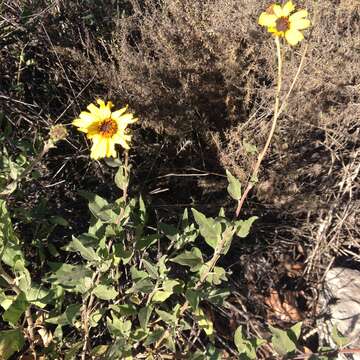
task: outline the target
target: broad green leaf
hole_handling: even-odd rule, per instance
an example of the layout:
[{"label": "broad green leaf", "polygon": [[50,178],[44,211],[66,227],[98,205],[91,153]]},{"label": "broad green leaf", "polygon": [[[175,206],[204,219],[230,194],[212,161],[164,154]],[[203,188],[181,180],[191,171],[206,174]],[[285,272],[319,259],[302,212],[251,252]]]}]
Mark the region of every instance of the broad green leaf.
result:
[{"label": "broad green leaf", "polygon": [[14,329],[12,330],[0,331],[0,358],[4,360],[6,360],[10,358],[15,352],[20,351],[23,347],[25,343],[25,340],[21,330],[19,329]]},{"label": "broad green leaf", "polygon": [[172,314],[168,312],[162,310],[156,309],[155,310],[158,315],[159,315],[160,319],[164,321],[167,325],[171,325],[175,326],[177,323],[177,319],[176,314]]},{"label": "broad green leaf", "polygon": [[121,316],[127,316],[134,315],[138,314],[138,310],[136,306],[130,303],[124,303],[126,304],[122,304],[112,305],[114,304],[109,305],[109,309],[113,310]]},{"label": "broad green leaf", "polygon": [[129,338],[130,335],[132,322],[130,320],[126,320],[122,318],[118,318],[113,312],[111,312],[111,316],[112,318],[107,317],[107,325],[110,332],[115,336],[121,336],[119,337]]},{"label": "broad green leaf", "polygon": [[199,290],[189,289],[185,292],[185,296],[190,305],[195,312],[198,308],[199,303],[200,299],[200,292]]},{"label": "broad green leaf", "polygon": [[204,313],[202,309],[198,307],[196,311],[194,311],[194,314],[198,323],[199,327],[204,330],[204,331],[208,336],[212,336],[214,331],[212,321],[207,318]]},{"label": "broad green leaf", "polygon": [[337,346],[342,347],[343,347],[350,343],[350,340],[339,333],[338,329],[337,328],[335,324],[332,329],[332,332],[331,336],[332,340],[336,343]]},{"label": "broad green leaf", "polygon": [[119,166],[118,170],[115,176],[115,183],[117,187],[123,191],[128,187],[129,179],[128,174],[126,170],[125,166]]},{"label": "broad green leaf", "polygon": [[148,261],[147,262],[144,258],[142,261],[142,262],[146,270],[152,279],[158,279],[159,275],[157,266]]},{"label": "broad green leaf", "polygon": [[114,287],[106,285],[100,284],[96,286],[92,292],[98,298],[102,300],[114,300],[118,295],[118,291],[116,291]]},{"label": "broad green leaf", "polygon": [[84,246],[84,245],[80,240],[73,236],[71,241],[67,246],[66,244],[65,250],[72,252],[79,252],[82,257],[86,260],[91,261],[101,261],[101,258],[96,253],[92,247],[88,246]]},{"label": "broad green leaf", "polygon": [[157,327],[151,332],[149,334],[146,340],[143,345],[146,346],[150,345],[159,340],[163,335],[165,331],[165,329],[161,327]]},{"label": "broad green leaf", "polygon": [[[215,266],[211,272],[207,275],[206,280],[209,283],[215,285],[220,285],[222,281],[227,281],[226,275],[226,271],[223,268]],[[208,271],[208,265],[207,267],[206,264],[201,268],[200,273],[201,276],[203,273]]]},{"label": "broad green leaf", "polygon": [[149,305],[140,309],[139,314],[138,312],[138,317],[141,328],[146,331],[147,329],[148,323],[150,319],[153,310],[153,306]]},{"label": "broad green leaf", "polygon": [[192,247],[191,251],[186,251],[172,259],[170,261],[180,264],[180,265],[189,266],[191,271],[195,272],[199,270],[203,264],[203,260],[201,251],[196,247]]},{"label": "broad green leaf", "polygon": [[256,351],[258,347],[267,342],[266,341],[266,340],[254,338],[255,339],[248,339],[244,338],[242,328],[242,326],[239,326],[236,331],[234,337],[234,342],[240,354],[244,354],[247,360],[248,359],[256,359]]},{"label": "broad green leaf", "polygon": [[243,141],[243,146],[246,153],[247,151],[247,153],[252,155],[256,154],[258,150],[256,146],[257,145],[254,145],[244,140]]},{"label": "broad green leaf", "polygon": [[2,255],[1,259],[7,266],[13,267],[16,261],[21,260],[25,267],[25,262],[23,254],[19,245],[20,241],[16,235],[13,227],[11,219],[6,206],[6,202],[0,198],[0,256]]},{"label": "broad green leaf", "polygon": [[65,312],[60,315],[52,317],[49,318],[45,320],[48,323],[62,326],[74,324],[76,320],[80,315],[80,311],[82,304],[71,304],[66,308]]},{"label": "broad green leaf", "polygon": [[237,228],[236,233],[240,238],[244,238],[247,237],[250,231],[251,227],[255,220],[259,219],[258,218],[257,216],[253,216],[245,220],[240,220],[236,222]]},{"label": "broad green leaf", "polygon": [[151,234],[149,235],[144,235],[137,239],[136,244],[136,249],[139,250],[144,250],[146,249],[162,237],[158,234]]},{"label": "broad green leaf", "polygon": [[220,239],[221,239],[222,227],[220,222],[210,217],[208,218],[203,214],[195,209],[191,209],[193,214],[196,222],[199,226],[199,230],[201,235],[203,236],[205,240],[208,245],[215,249]]},{"label": "broad green leaf", "polygon": [[274,348],[279,355],[283,356],[296,350],[296,343],[291,338],[294,334],[291,332],[289,335],[289,332],[270,326],[269,327],[270,330],[273,335],[271,340]]},{"label": "broad green leaf", "polygon": [[73,343],[70,348],[70,349],[65,352],[65,355],[64,360],[75,360],[77,357],[77,355],[82,348],[83,346],[83,341],[78,341],[80,342]]},{"label": "broad green leaf", "polygon": [[89,201],[89,208],[92,214],[97,218],[104,222],[111,222],[111,223],[115,221],[117,217],[116,213],[112,210],[112,205],[111,205],[103,198],[95,194],[85,191],[82,190],[78,193]]},{"label": "broad green leaf", "polygon": [[235,200],[240,200],[241,198],[241,184],[238,179],[231,174],[230,171],[226,170],[227,179],[229,184],[227,188],[227,190],[230,196]]},{"label": "broad green leaf", "polygon": [[164,281],[162,285],[163,290],[169,292],[176,292],[180,290],[181,292],[181,284],[178,280],[172,279],[168,279]]},{"label": "broad green leaf", "polygon": [[13,267],[14,272],[15,272],[18,283],[19,288],[24,292],[26,292],[30,289],[31,285],[31,277],[30,272],[25,268],[23,260],[16,260]]},{"label": "broad green leaf", "polygon": [[161,232],[171,241],[177,241],[179,237],[179,230],[175,227],[174,226],[163,223],[160,223],[158,227]]},{"label": "broad green leaf", "polygon": [[114,245],[114,255],[119,258],[120,258],[123,264],[125,265],[129,263],[132,258],[133,254],[134,254],[132,250],[126,250],[124,244],[120,243],[118,243]]},{"label": "broad green leaf", "polygon": [[151,299],[151,302],[157,302],[161,303],[168,299],[172,294],[172,291],[163,291],[159,290],[155,292]]},{"label": "broad green leaf", "polygon": [[99,309],[90,314],[89,318],[89,322],[90,328],[94,328],[98,326],[99,322],[102,318],[106,311],[106,309]]},{"label": "broad green leaf", "polygon": [[110,345],[97,345],[97,346],[93,348],[91,352],[91,356],[97,358],[95,359],[102,358],[103,355],[104,356],[109,348]]},{"label": "broad green leaf", "polygon": [[143,279],[136,282],[136,284],[134,286],[135,290],[138,291],[145,293],[151,293],[154,288],[154,284],[152,283],[150,279]]},{"label": "broad green leaf", "polygon": [[16,325],[19,320],[29,305],[29,304],[24,293],[22,291],[17,297],[15,300],[8,309],[4,312],[3,316],[3,320],[8,322],[13,325]]},{"label": "broad green leaf", "polygon": [[295,336],[295,340],[298,340],[300,336],[301,332],[302,324],[302,322],[299,322],[297,323],[290,328],[291,332],[292,331]]},{"label": "broad green leaf", "polygon": [[62,285],[69,291],[71,291],[83,293],[90,289],[92,284],[92,280],[93,272],[82,265],[72,265],[63,263],[49,262],[48,263],[53,272],[47,279],[50,283]]}]

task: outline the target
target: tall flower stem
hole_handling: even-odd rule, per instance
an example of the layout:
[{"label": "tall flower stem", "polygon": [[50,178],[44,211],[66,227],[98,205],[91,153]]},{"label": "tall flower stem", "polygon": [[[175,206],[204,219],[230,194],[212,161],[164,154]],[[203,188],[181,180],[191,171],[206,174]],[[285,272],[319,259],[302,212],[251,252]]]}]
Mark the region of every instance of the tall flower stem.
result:
[{"label": "tall flower stem", "polygon": [[281,112],[279,111],[281,86],[282,86],[282,61],[281,46],[280,42],[279,37],[275,37],[276,48],[277,60],[278,64],[277,83],[275,97],[274,112],[273,117],[272,124],[267,140],[263,149],[260,153],[258,157],[257,161],[254,167],[251,177],[243,194],[241,198],[238,202],[237,208],[235,214],[236,219],[239,215],[243,205],[249,193],[254,186],[257,180],[257,178],[261,164],[267,152],[274,134],[279,116]]}]

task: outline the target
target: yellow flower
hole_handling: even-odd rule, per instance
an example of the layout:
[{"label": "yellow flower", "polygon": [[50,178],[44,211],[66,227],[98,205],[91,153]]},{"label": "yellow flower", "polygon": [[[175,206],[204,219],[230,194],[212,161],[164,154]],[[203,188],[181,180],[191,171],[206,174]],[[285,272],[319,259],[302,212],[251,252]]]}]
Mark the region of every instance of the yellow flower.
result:
[{"label": "yellow flower", "polygon": [[119,110],[112,112],[111,109],[113,105],[110,101],[106,103],[102,100],[97,100],[99,107],[91,103],[87,108],[89,112],[85,111],[81,112],[78,119],[73,120],[72,124],[77,127],[79,131],[86,133],[87,137],[93,141],[90,158],[94,159],[98,159],[106,157],[116,157],[115,145],[119,144],[125,149],[129,149],[129,143],[131,140],[131,135],[128,134],[127,125],[135,122],[139,119],[133,117],[133,114],[127,112],[127,106]]},{"label": "yellow flower", "polygon": [[302,40],[304,37],[300,30],[303,30],[310,27],[310,20],[306,19],[308,15],[307,10],[300,10],[294,13],[295,7],[291,0],[286,2],[283,6],[276,4],[270,5],[267,10],[260,15],[258,22],[261,26],[266,26],[268,31],[279,37],[284,37],[290,45],[295,45]]}]

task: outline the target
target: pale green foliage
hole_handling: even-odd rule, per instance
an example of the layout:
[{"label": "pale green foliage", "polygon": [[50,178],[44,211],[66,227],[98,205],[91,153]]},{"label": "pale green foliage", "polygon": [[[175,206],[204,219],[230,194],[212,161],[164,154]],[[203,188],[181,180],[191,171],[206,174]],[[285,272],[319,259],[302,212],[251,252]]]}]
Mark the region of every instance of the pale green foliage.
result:
[{"label": "pale green foliage", "polygon": [[[216,218],[209,217],[197,210],[192,208],[193,222],[186,208],[177,226],[163,223],[148,228],[149,211],[142,197],[124,198],[111,202],[100,196],[86,191],[79,191],[80,196],[87,200],[91,217],[89,228],[84,234],[74,233],[61,250],[69,255],[69,261],[62,262],[57,249],[53,246],[54,259],[45,261],[48,271],[39,284],[32,280],[29,266],[24,257],[21,240],[16,235],[4,200],[0,201],[0,244],[2,251],[2,262],[11,268],[10,277],[16,277],[17,286],[13,294],[0,292],[0,305],[4,308],[3,320],[15,328],[14,333],[20,339],[7,349],[10,355],[23,347],[24,340],[20,325],[29,306],[45,307],[47,315],[40,326],[52,332],[53,338],[46,351],[53,356],[64,354],[66,359],[75,359],[83,350],[84,333],[90,334],[101,325],[107,333],[108,340],[91,350],[88,343],[87,356],[91,354],[105,358],[129,358],[133,355],[143,353],[187,353],[189,344],[183,343],[181,334],[196,334],[198,329],[208,340],[209,346],[206,352],[194,352],[194,359],[218,358],[219,353],[213,344],[215,340],[214,324],[202,307],[202,302],[221,306],[230,292],[227,288],[227,271],[209,259],[227,253],[234,238],[247,236],[255,217],[244,220],[229,220],[222,208]],[[114,161],[109,166],[118,167],[114,181],[120,190],[126,193],[129,181],[128,170],[121,163]],[[83,339],[75,342],[67,335],[70,328]],[[55,218],[55,225],[68,226],[65,219]],[[229,178],[234,183],[231,187],[235,193],[239,191],[237,179]],[[182,306],[186,306],[186,310],[191,316],[185,316]],[[3,342],[7,343],[6,332],[3,332]],[[204,241],[209,247],[204,253]]]}]

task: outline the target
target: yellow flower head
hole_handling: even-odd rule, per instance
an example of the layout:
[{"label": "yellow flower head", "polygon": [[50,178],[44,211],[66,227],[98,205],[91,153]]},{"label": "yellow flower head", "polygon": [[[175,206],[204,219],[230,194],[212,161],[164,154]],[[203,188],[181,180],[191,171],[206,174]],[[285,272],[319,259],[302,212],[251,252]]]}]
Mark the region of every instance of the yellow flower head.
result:
[{"label": "yellow flower head", "polygon": [[268,31],[278,37],[284,37],[290,45],[295,45],[302,40],[304,37],[300,30],[310,27],[310,20],[306,19],[308,15],[307,10],[300,10],[294,13],[295,7],[291,0],[286,2],[283,6],[276,4],[270,5],[267,10],[260,15],[258,22],[261,26],[266,26]]},{"label": "yellow flower head", "polygon": [[125,149],[129,149],[129,143],[131,140],[131,135],[128,134],[127,125],[135,122],[139,119],[133,117],[133,114],[127,112],[127,106],[119,110],[112,112],[111,109],[113,105],[110,101],[106,103],[102,100],[97,100],[99,107],[91,103],[87,108],[89,112],[85,111],[81,112],[78,119],[73,120],[72,124],[77,127],[79,131],[86,133],[87,137],[93,141],[90,158],[94,159],[98,159],[106,157],[116,157],[115,144],[119,144]]}]

